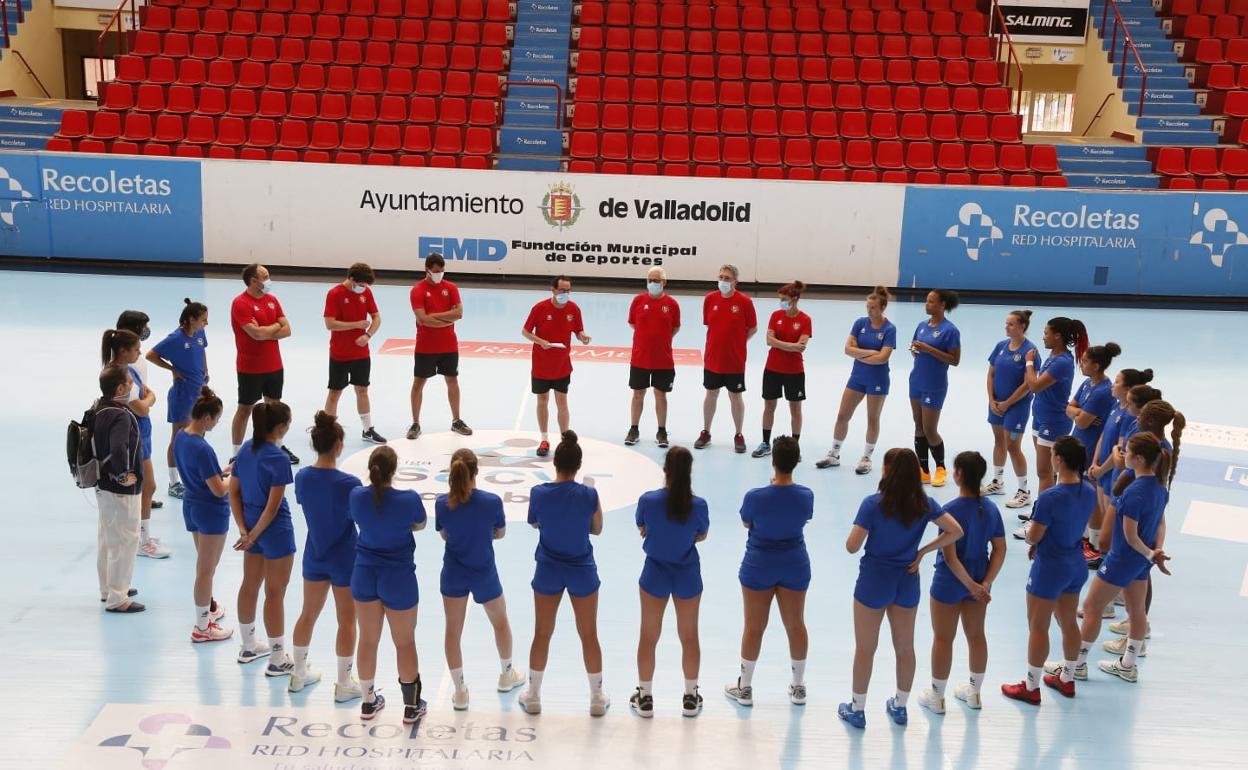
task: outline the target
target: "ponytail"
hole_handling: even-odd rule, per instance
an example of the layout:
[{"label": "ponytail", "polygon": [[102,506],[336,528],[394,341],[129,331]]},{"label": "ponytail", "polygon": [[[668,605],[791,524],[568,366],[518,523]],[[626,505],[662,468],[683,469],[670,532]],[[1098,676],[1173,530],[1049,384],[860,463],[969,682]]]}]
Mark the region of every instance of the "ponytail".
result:
[{"label": "ponytail", "polygon": [[963,491],[974,492],[979,504],[979,516],[984,516],[984,510],[982,498],[980,491],[982,482],[987,472],[987,462],[979,452],[973,451],[963,451],[954,458],[954,467],[961,475],[961,487]]},{"label": "ponytail", "polygon": [[1169,489],[1174,479],[1177,469],[1177,463],[1180,451],[1180,447],[1182,434],[1186,426],[1186,419],[1182,412],[1175,411],[1171,427],[1171,435],[1172,451],[1169,460],[1169,467],[1166,476],[1166,487]]},{"label": "ponytail", "polygon": [[269,436],[279,427],[291,422],[291,410],[287,405],[279,401],[261,402],[254,407],[252,413],[252,424],[253,432],[251,445],[253,452],[258,451],[261,446],[268,441]]},{"label": "ponytail", "polygon": [[666,515],[668,520],[684,525],[691,515],[693,504],[693,495],[691,485],[691,474],[693,458],[688,449],[680,446],[673,446],[666,454],[664,468],[667,485],[667,506]]},{"label": "ponytail", "polygon": [[380,446],[370,454],[367,467],[375,505],[379,513],[385,489],[390,487],[397,468],[397,453],[388,446]]},{"label": "ponytail", "polygon": [[140,341],[138,335],[131,331],[123,329],[109,329],[103,333],[101,343],[101,361],[103,365],[107,365],[116,358],[121,351],[130,349],[139,345]]},{"label": "ponytail", "polygon": [[201,387],[200,393],[191,410],[191,419],[199,419],[205,417],[214,417],[220,415],[223,409],[223,401],[206,385]]},{"label": "ponytail", "polygon": [[452,510],[467,502],[473,492],[470,486],[478,473],[478,459],[472,450],[465,448],[455,450],[451,458],[449,473],[449,491],[447,497],[448,507]]},{"label": "ponytail", "polygon": [[1064,347],[1074,349],[1076,360],[1081,360],[1089,346],[1089,337],[1085,326],[1080,320],[1064,317],[1056,317],[1049,320],[1048,327],[1061,336]]},{"label": "ponytail", "polygon": [[188,329],[192,321],[203,316],[208,310],[207,306],[199,302],[192,301],[188,298],[184,298],[184,307],[181,312],[179,319],[179,326],[184,330]]}]

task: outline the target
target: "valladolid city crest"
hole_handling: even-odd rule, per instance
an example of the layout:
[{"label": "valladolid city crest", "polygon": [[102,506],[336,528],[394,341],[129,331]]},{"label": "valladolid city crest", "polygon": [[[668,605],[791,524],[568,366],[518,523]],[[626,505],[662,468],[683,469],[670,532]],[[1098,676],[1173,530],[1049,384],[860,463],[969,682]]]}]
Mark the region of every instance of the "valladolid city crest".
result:
[{"label": "valladolid city crest", "polygon": [[550,186],[549,191],[543,198],[540,208],[547,223],[561,231],[575,224],[583,210],[578,196],[574,193],[573,188],[569,183],[561,182]]}]

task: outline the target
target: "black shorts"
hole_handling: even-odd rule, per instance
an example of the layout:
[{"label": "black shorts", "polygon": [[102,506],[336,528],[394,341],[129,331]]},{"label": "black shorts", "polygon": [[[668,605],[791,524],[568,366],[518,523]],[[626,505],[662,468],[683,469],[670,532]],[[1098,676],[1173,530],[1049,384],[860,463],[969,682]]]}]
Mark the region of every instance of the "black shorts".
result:
[{"label": "black shorts", "polygon": [[446,377],[458,377],[459,352],[449,352],[447,353],[416,353],[414,363],[414,378],[427,379],[439,375]]},{"label": "black shorts", "polygon": [[284,380],[284,370],[280,369],[275,371],[266,373],[238,373],[238,404],[248,406],[255,404],[263,398],[277,400],[282,396]]},{"label": "black shorts", "polygon": [[570,383],[570,375],[554,380],[544,379],[533,377],[531,379],[531,387],[532,393],[540,395],[553,390],[557,392],[567,394]]},{"label": "black shorts", "polygon": [[672,392],[675,375],[675,369],[646,369],[630,366],[629,387],[633,390],[644,390],[651,387],[662,392]]},{"label": "black shorts", "polygon": [[731,393],[741,393],[746,391],[745,377],[744,373],[728,374],[721,374],[704,368],[703,384],[706,390],[716,390],[724,387]]},{"label": "black shorts", "polygon": [[782,392],[786,400],[792,402],[805,400],[805,373],[780,373],[768,369],[764,369],[762,384],[762,396],[764,400],[775,400],[780,398]]},{"label": "black shorts", "polygon": [[342,391],[349,384],[359,387],[368,387],[370,383],[371,363],[371,357],[347,361],[340,361],[330,358],[329,363],[329,370],[328,389],[334,391]]}]

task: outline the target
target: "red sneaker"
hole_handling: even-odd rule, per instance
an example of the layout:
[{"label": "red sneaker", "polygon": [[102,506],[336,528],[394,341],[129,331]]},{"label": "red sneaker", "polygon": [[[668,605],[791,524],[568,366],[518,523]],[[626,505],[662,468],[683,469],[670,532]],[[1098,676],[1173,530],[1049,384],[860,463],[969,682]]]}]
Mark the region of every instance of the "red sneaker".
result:
[{"label": "red sneaker", "polygon": [[745,453],[747,448],[743,434],[737,433],[734,437],[734,448],[735,452],[740,454]]},{"label": "red sneaker", "polygon": [[539,457],[544,457],[548,455],[550,451],[550,443],[546,439],[540,442],[535,454]]},{"label": "red sneaker", "polygon": [[1029,690],[1026,686],[1026,681],[1021,681],[1015,684],[1005,684],[1001,686],[1001,690],[1005,697],[1038,706],[1041,702],[1041,694],[1039,690]]},{"label": "red sneaker", "polygon": [[702,449],[711,443],[711,434],[706,430],[702,430],[698,438],[695,442],[694,447],[696,449]]},{"label": "red sneaker", "polygon": [[1089,540],[1085,538],[1083,541],[1083,550],[1085,561],[1089,562],[1094,560],[1100,558],[1101,554],[1091,544]]},{"label": "red sneaker", "polygon": [[1074,698],[1076,694],[1076,690],[1074,682],[1065,682],[1061,680],[1060,675],[1054,674],[1047,674],[1043,676],[1044,684],[1057,691],[1067,698]]}]

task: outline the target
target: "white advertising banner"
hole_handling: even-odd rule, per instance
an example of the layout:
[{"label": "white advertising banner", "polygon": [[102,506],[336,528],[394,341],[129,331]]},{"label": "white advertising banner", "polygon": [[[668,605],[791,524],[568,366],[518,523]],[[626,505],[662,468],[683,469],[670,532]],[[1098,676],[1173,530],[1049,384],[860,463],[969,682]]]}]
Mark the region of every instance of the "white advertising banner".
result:
[{"label": "white advertising banner", "polygon": [[235,264],[259,261],[275,265],[337,267],[363,260],[380,269],[420,269],[424,255],[436,251],[452,262],[456,272],[543,276],[558,273],[580,276],[636,277],[652,266],[662,266],[673,280],[706,280],[726,261],[738,265],[745,281],[854,285],[896,284],[905,190],[903,186],[523,172],[484,173],[467,170],[220,161],[203,164],[205,262]]}]

